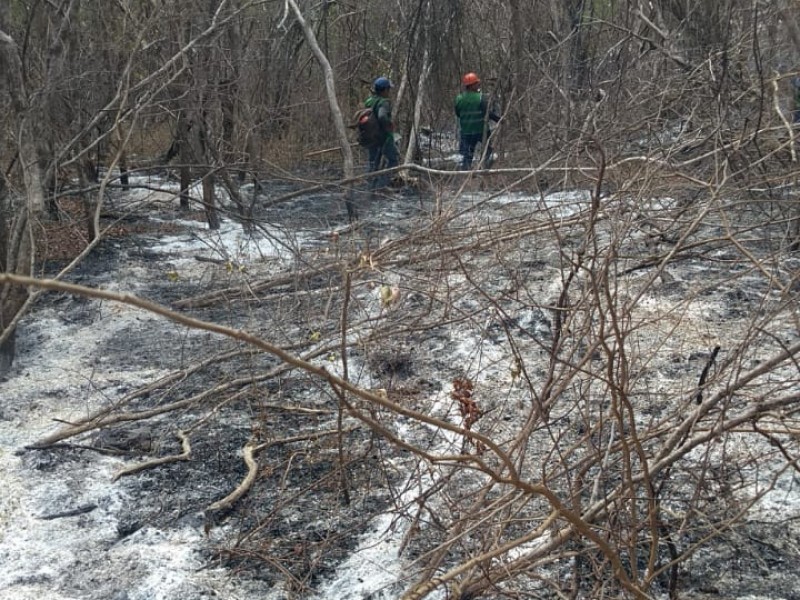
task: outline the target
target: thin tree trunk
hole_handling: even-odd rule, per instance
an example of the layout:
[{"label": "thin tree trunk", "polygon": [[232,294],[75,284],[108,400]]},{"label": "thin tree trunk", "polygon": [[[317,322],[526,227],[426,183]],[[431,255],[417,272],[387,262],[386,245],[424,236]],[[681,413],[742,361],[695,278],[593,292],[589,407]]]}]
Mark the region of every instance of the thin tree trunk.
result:
[{"label": "thin tree trunk", "polygon": [[321,49],[312,28],[305,20],[295,0],[287,0],[295,15],[297,21],[303,30],[306,40],[315,56],[324,74],[327,96],[343,158],[343,165],[344,177],[348,179],[354,176],[354,164],[352,150],[348,139],[346,126],[337,100],[333,70],[327,58]]},{"label": "thin tree trunk", "polygon": [[191,161],[191,153],[188,122],[183,110],[178,119],[177,130],[178,148],[180,165],[179,170],[180,184],[179,201],[181,209],[188,210],[190,206],[190,202],[189,189],[191,185],[191,173],[189,165]]},{"label": "thin tree trunk", "polygon": [[62,17],[49,46],[45,84],[29,115],[33,120],[30,126],[31,143],[36,146],[41,180],[44,184],[43,189],[48,190],[48,209],[52,219],[58,218],[58,208],[55,198],[58,187],[58,161],[55,149],[55,132],[60,126],[56,116],[62,114],[60,103],[62,95],[59,84],[64,76],[69,45],[74,41],[76,29],[73,22],[80,9],[81,0],[66,0],[62,4]]},{"label": "thin tree trunk", "polygon": [[[779,7],[778,11],[781,16],[787,32],[795,47],[795,52],[800,54],[800,27],[797,22],[796,15],[793,15],[789,8],[783,5]],[[796,216],[791,227],[790,240],[790,250],[796,252],[800,247],[800,216]],[[792,161],[796,159],[794,147],[792,149]],[[793,106],[793,109],[797,107]]]},{"label": "thin tree trunk", "polygon": [[407,164],[413,162],[414,154],[417,148],[417,133],[419,130],[419,124],[421,119],[422,105],[426,87],[426,83],[432,67],[428,48],[427,45],[424,52],[422,68],[420,72],[417,89],[417,94],[414,107],[413,122],[410,132],[404,162]]},{"label": "thin tree trunk", "polygon": [[126,147],[127,142],[121,130],[122,125],[120,125],[114,129],[114,134],[118,148],[119,157],[120,182],[124,190],[127,190],[129,185],[128,165]]},{"label": "thin tree trunk", "polygon": [[[96,229],[94,215],[97,208],[97,203],[92,193],[84,191],[81,195],[81,201],[87,225],[87,230],[88,240],[93,240],[99,233]],[[81,186],[84,190],[88,189],[90,184],[97,182],[95,177],[94,181],[91,179],[96,172],[88,159],[79,162],[78,167]]]},{"label": "thin tree trunk", "polygon": [[[295,0],[286,0],[294,13],[296,19],[303,31],[305,37],[323,72],[328,100],[343,159],[343,170],[345,179],[351,179],[354,175],[354,163],[352,151],[347,135],[347,130],[336,95],[334,74],[330,63],[319,45],[314,32],[310,25],[306,22]],[[353,190],[350,186],[345,192],[345,204],[347,209],[348,219],[352,222],[358,218],[353,198]]]},{"label": "thin tree trunk", "polygon": [[214,176],[209,172],[202,180],[203,198],[207,220],[210,229],[217,230],[220,228],[220,222],[216,204],[214,185]]},{"label": "thin tree trunk", "polygon": [[[0,173],[0,271],[8,271],[8,261],[9,239],[10,229],[8,225],[12,217],[4,177]],[[14,349],[15,331],[11,330],[5,337],[4,341],[0,342],[0,376],[6,373],[12,365],[14,357]],[[5,328],[3,304],[3,299],[0,295],[0,333]],[[6,290],[1,290],[3,294],[7,293],[10,289]]]},{"label": "thin tree trunk", "polygon": [[[4,73],[11,101],[11,110],[19,120],[17,147],[25,188],[25,204],[14,208],[9,199],[5,199],[0,207],[0,215],[3,249],[3,271],[25,275],[32,275],[34,252],[30,223],[41,219],[45,208],[45,201],[40,160],[35,137],[35,113],[28,101],[18,48],[14,40],[4,32],[0,30],[0,73]],[[28,292],[26,288],[3,286],[0,291],[0,376],[10,367],[14,357],[15,319],[27,300]]]},{"label": "thin tree trunk", "polygon": [[129,179],[127,161],[127,155],[125,151],[123,151],[120,157],[119,167],[120,171],[120,182],[124,190],[127,190],[129,186]]}]

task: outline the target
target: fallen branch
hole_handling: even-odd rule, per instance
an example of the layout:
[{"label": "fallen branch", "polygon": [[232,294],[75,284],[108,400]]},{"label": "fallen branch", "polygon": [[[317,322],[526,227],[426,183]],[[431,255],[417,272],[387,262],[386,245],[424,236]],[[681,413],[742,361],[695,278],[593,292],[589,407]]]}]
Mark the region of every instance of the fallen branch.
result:
[{"label": "fallen branch", "polygon": [[199,255],[194,255],[194,259],[199,262],[203,262],[210,263],[222,266],[226,266],[228,264],[236,265],[230,261],[223,259],[216,258],[212,257],[206,257]]},{"label": "fallen branch", "polygon": [[119,471],[112,477],[112,481],[116,481],[121,477],[130,475],[152,468],[162,465],[182,461],[186,461],[190,460],[191,454],[191,445],[188,436],[182,431],[178,431],[177,434],[182,443],[182,453],[178,455],[173,455],[150,460],[139,464],[124,468]]},{"label": "fallen branch", "polygon": [[38,518],[42,520],[51,520],[81,515],[92,511],[97,508],[97,504],[88,504],[77,508],[66,511],[44,515]]},{"label": "fallen branch", "polygon": [[[257,454],[269,447],[292,443],[303,441],[307,441],[316,440],[324,437],[338,434],[339,430],[330,430],[300,435],[264,442],[254,447],[254,454]],[[355,427],[352,427],[342,430],[342,433],[349,433],[355,430]]]},{"label": "fallen branch", "polygon": [[258,464],[254,457],[256,447],[249,443],[243,448],[243,459],[248,468],[248,472],[246,476],[238,486],[227,496],[209,506],[206,510],[207,513],[214,512],[229,508],[249,491],[255,481],[258,470]]},{"label": "fallen branch", "polygon": [[[324,148],[326,149],[317,150],[309,152],[304,155],[307,158],[321,155],[334,152],[341,152],[342,148],[341,146],[334,146],[336,147]],[[349,146],[354,147],[358,145],[358,142],[352,142]]]},{"label": "fallen branch", "polygon": [[287,405],[268,403],[259,404],[261,408],[266,408],[288,412],[294,412],[312,415],[324,415],[331,414],[333,411],[329,409],[316,409],[299,406]]},{"label": "fallen branch", "polygon": [[[252,283],[248,287],[248,291],[253,294],[266,291],[272,288],[296,284],[333,270],[339,263],[329,263],[304,272],[294,273]],[[212,305],[216,302],[231,297],[241,296],[242,292],[239,287],[218,290],[201,295],[176,301],[172,304],[176,308],[200,308]]]},{"label": "fallen branch", "polygon": [[[255,482],[258,469],[258,464],[255,459],[257,454],[269,447],[301,441],[315,440],[323,437],[337,434],[337,430],[318,432],[269,441],[256,445],[250,442],[243,448],[243,459],[248,468],[246,476],[236,488],[226,497],[212,504],[206,509],[207,513],[216,512],[229,508],[246,494]],[[356,428],[348,428],[345,432],[352,431]]]},{"label": "fallen branch", "polygon": [[698,389],[695,401],[696,404],[701,404],[703,399],[703,391],[707,378],[708,374],[716,359],[716,358],[721,348],[718,344],[712,351],[703,370],[702,370],[697,388]]}]

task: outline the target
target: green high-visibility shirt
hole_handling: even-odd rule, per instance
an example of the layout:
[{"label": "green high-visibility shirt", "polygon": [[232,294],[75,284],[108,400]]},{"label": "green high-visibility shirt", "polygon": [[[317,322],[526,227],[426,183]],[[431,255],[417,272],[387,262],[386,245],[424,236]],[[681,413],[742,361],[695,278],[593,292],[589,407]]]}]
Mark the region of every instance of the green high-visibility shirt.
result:
[{"label": "green high-visibility shirt", "polygon": [[487,108],[487,102],[484,96],[478,91],[464,91],[457,96],[455,102],[455,112],[459,120],[460,129],[462,134],[475,134],[482,133],[484,129],[484,122],[486,118]]}]

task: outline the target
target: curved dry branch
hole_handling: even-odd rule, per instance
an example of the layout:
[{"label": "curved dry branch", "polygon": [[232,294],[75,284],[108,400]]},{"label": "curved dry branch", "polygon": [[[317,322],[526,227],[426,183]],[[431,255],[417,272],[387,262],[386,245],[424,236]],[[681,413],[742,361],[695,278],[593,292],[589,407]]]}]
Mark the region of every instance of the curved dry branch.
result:
[{"label": "curved dry branch", "polygon": [[[248,470],[246,476],[234,490],[224,498],[212,504],[206,509],[206,513],[218,512],[230,508],[250,490],[255,482],[258,471],[258,464],[255,458],[260,452],[269,447],[301,441],[309,441],[339,434],[339,429],[327,431],[310,433],[264,442],[260,444],[255,444],[251,440],[243,449],[243,458]],[[352,431],[356,428],[349,428],[342,431],[346,434]]]},{"label": "curved dry branch", "polygon": [[189,438],[183,431],[178,431],[176,434],[181,441],[182,447],[182,453],[177,455],[173,455],[154,459],[135,465],[121,469],[112,477],[112,481],[115,481],[122,477],[134,474],[149,469],[166,464],[177,462],[190,460],[191,456],[191,446]]},{"label": "curved dry branch", "polygon": [[243,449],[243,458],[248,470],[247,474],[240,484],[227,496],[209,506],[206,510],[207,513],[220,511],[229,508],[249,491],[255,481],[258,470],[258,464],[255,459],[255,446],[249,443]]}]

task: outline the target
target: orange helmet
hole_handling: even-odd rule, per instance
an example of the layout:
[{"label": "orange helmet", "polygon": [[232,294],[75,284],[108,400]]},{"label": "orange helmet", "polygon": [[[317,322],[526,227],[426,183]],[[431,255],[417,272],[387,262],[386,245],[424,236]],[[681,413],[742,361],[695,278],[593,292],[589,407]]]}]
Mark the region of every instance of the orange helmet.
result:
[{"label": "orange helmet", "polygon": [[464,86],[471,86],[480,83],[480,80],[476,73],[470,72],[465,74],[462,78],[462,82]]}]

